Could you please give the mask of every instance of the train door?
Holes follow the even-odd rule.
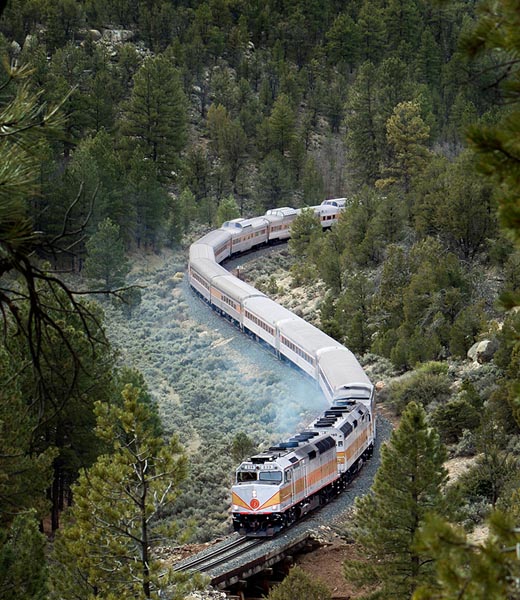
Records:
[[[290,484],[291,494],[291,504],[293,504],[295,500],[296,490],[297,470],[294,470],[290,469],[286,471],[286,476],[287,480]]]
[[[302,469],[303,491],[303,495],[307,495],[308,487],[308,470],[309,464],[307,459],[303,459],[301,465],[302,463]]]

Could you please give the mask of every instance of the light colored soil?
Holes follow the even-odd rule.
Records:
[[[300,555],[296,560],[296,564],[312,577],[313,580],[319,580],[329,588],[333,600],[354,600],[360,597],[363,591],[365,594],[367,590],[361,590],[359,587],[347,582],[343,574],[343,564],[347,561],[353,559],[362,559],[357,550],[355,544],[350,544],[338,538],[308,554]]]
[[[459,457],[450,459],[443,464],[448,471],[449,482],[452,483],[457,479],[473,465],[477,457]]]

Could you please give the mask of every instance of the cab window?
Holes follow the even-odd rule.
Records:
[[[237,482],[240,483],[245,482],[256,481],[257,479],[257,474],[256,472],[248,471],[244,471],[242,472],[238,472],[237,475]]]
[[[281,483],[282,479],[282,473],[279,471],[259,471],[259,480],[268,483],[272,483],[274,484]]]

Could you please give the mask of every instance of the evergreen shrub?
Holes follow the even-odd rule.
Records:
[[[449,378],[444,373],[430,373],[426,368],[426,372],[419,370],[412,373],[391,384],[388,389],[389,401],[397,413],[401,414],[409,402],[416,401],[426,408],[433,403],[442,403],[447,401],[451,395]]]

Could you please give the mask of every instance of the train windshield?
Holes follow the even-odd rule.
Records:
[[[276,484],[282,482],[282,473],[279,471],[259,471],[259,480],[267,483],[271,483]]]
[[[241,472],[237,472],[237,481],[238,483],[255,481],[257,480],[257,473],[253,471],[239,471]]]

